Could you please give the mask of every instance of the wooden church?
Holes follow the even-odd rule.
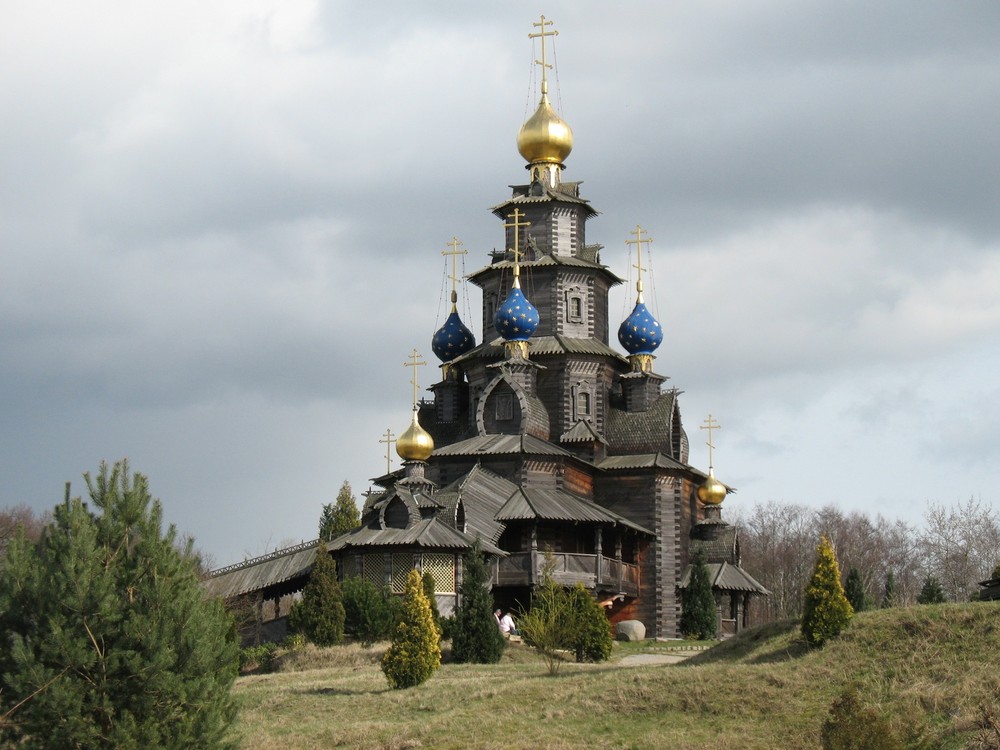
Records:
[[[477,540],[488,560],[497,607],[524,611],[544,571],[566,585],[582,582],[606,607],[610,621],[641,620],[649,637],[678,637],[681,592],[693,547],[702,546],[713,572],[725,630],[745,626],[749,597],[768,593],[740,568],[737,530],[722,521],[719,508],[728,490],[720,481],[688,464],[689,442],[682,422],[678,391],[654,370],[655,352],[665,338],[661,326],[643,301],[642,252],[650,240],[639,226],[632,234],[639,267],[634,309],[617,327],[618,350],[610,338],[609,290],[624,281],[600,261],[601,245],[587,242],[587,222],[597,213],[575,182],[563,181],[564,166],[573,146],[572,131],[549,103],[545,40],[555,34],[543,16],[532,36],[541,42],[541,91],[537,109],[521,128],[516,141],[528,178],[494,208],[505,250],[491,253],[468,279],[482,290],[482,341],[478,343],[460,318],[453,287],[451,314],[432,338],[431,349],[440,361],[440,376],[428,387],[430,398],[417,398],[417,351],[412,352],[414,403],[411,423],[395,444],[404,467],[373,480],[378,489],[367,494],[360,527],[328,543],[342,576],[360,576],[399,592],[413,566],[433,574],[441,614],[448,615],[458,604],[463,557]],[[314,542],[217,571],[205,582],[209,590],[222,596],[256,596],[260,602],[278,601],[303,587],[315,550]],[[459,253],[457,240],[451,246],[452,258]]]

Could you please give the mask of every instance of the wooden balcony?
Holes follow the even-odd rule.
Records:
[[[586,588],[623,593],[629,596],[638,596],[640,576],[638,565],[627,563],[617,559],[591,554],[553,553],[555,566],[551,573],[554,580],[562,585],[571,586],[581,582]],[[511,553],[507,558],[495,558],[491,567],[491,584],[495,586],[527,586],[536,584],[541,581],[543,568],[546,558],[544,554],[535,552]]]

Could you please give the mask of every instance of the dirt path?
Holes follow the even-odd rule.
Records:
[[[634,654],[623,657],[620,661],[621,666],[637,666],[671,664],[676,664],[694,655],[696,651],[677,650],[676,652],[664,653],[658,653]]]

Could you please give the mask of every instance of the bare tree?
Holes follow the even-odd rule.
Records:
[[[925,514],[925,528],[920,538],[924,549],[925,575],[934,575],[940,582],[949,601],[968,601],[974,592],[978,592],[977,582],[989,578],[1000,557],[1000,520],[990,505],[977,498],[972,497],[949,508],[931,503]]]

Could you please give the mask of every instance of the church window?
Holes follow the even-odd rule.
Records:
[[[486,324],[492,326],[496,314],[497,302],[497,295],[492,293],[491,293],[486,296]]]
[[[584,323],[584,314],[585,308],[583,295],[578,291],[574,290],[567,293],[567,297],[566,318],[568,322],[575,323]]]
[[[495,401],[496,407],[496,419],[499,421],[504,420],[508,421],[513,419],[513,396],[509,394],[498,394]]]
[[[586,391],[581,391],[578,395],[578,401],[577,405],[578,409],[578,417],[589,417],[591,414],[591,394]]]

